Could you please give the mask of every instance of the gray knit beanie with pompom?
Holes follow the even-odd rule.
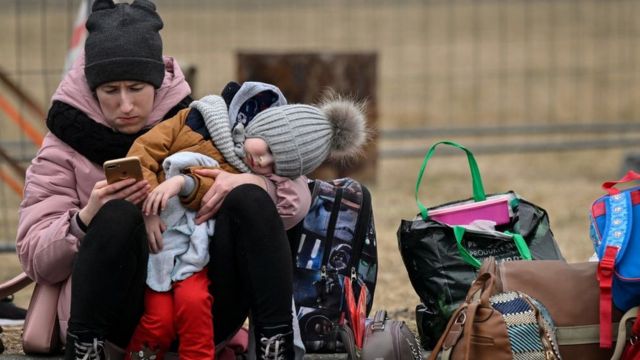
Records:
[[[369,133],[362,104],[355,103],[351,100],[332,95],[324,100],[317,106],[298,104],[286,105],[269,108],[257,114],[244,131],[244,138],[259,138],[264,139],[271,151],[275,161],[274,174],[291,178],[309,174],[321,165],[323,161],[329,157],[336,159],[344,159],[352,157],[360,153],[368,138]]]

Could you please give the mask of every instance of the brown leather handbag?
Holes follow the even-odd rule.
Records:
[[[583,360],[610,359],[613,353],[613,349],[602,349],[599,345],[599,287],[596,274],[598,264],[594,262],[574,263],[567,263],[563,261],[547,260],[529,261],[508,261],[497,264],[494,259],[486,259],[478,273],[489,272],[496,275],[495,292],[508,291],[521,291],[538,300],[546,306],[556,326],[560,353],[564,359],[579,359]],[[613,339],[615,343],[618,322],[622,314],[618,312],[613,314],[615,320]]]
[[[495,293],[495,278],[492,273],[484,272],[473,282],[464,302],[452,315],[446,328],[430,355],[430,360],[442,359],[463,360],[508,360],[516,358],[540,358],[550,360],[560,359],[555,337],[555,329],[553,323],[544,306],[524,293],[516,292],[507,292]]]

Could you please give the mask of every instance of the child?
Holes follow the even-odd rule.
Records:
[[[128,155],[138,156],[141,160],[145,177],[155,191],[148,196],[143,208],[151,252],[147,281],[149,287],[146,291],[145,306],[147,313],[143,316],[128,348],[128,354],[140,352],[145,346],[162,358],[175,336],[176,330],[180,335],[180,350],[182,358],[213,358],[213,329],[211,319],[212,298],[208,290],[209,281],[204,267],[209,259],[208,240],[213,230],[212,220],[197,227],[193,221],[193,212],[189,215],[180,212],[181,206],[176,198],[172,202],[167,202],[171,196],[162,197],[166,191],[172,192],[181,189],[184,196],[179,199],[192,210],[197,209],[201,198],[214,181],[210,178],[192,174],[182,176],[181,171],[187,165],[214,166],[234,173],[250,171],[233,150],[226,105],[221,97],[209,96],[191,104],[191,109],[183,110],[174,117],[161,123],[158,128],[137,139]],[[305,179],[301,178],[296,180],[282,179],[278,187],[271,185],[267,192],[278,202],[276,206],[286,228],[290,228],[302,219],[308,210],[310,195]],[[273,105],[286,104],[284,97],[276,87],[266,84],[255,91],[273,94]],[[162,221],[157,214],[166,207]],[[182,334],[181,328],[190,329]],[[167,176],[167,181],[159,184]],[[179,308],[187,311],[175,311]]]
[[[274,199],[287,229],[301,220],[309,209],[310,196],[304,175],[314,170],[329,153],[308,152],[307,146],[328,149],[333,135],[327,116],[318,109],[304,105],[287,106],[282,113],[268,113],[271,108],[250,116],[255,117],[241,124],[231,124],[226,116],[226,107],[219,96],[208,96],[192,104],[192,110],[187,114],[179,114],[138,139],[128,155],[140,156],[148,178],[150,173],[152,188],[162,174],[157,163],[168,155],[185,149],[208,155],[219,162],[222,169],[234,171],[229,164],[233,163],[234,168],[244,171],[250,170],[269,179],[265,184]],[[212,297],[208,292],[208,280],[205,272],[201,270],[208,260],[207,256],[196,264],[191,263],[188,272],[170,267],[171,278],[164,275],[161,287],[149,280],[158,279],[151,255],[149,269],[147,299],[154,304],[146,304],[146,313],[141,320],[129,347],[130,352],[140,351],[145,345],[157,348],[161,358],[174,337],[172,315],[176,315],[177,331],[180,337],[180,358],[213,358],[213,343],[211,312]],[[163,234],[167,229],[156,214],[165,208],[168,199],[180,194],[184,205],[195,207],[212,182],[210,178],[200,177],[187,169],[187,175],[169,177],[152,191],[145,202],[143,209],[148,216],[150,247],[155,253],[162,248]],[[260,86],[254,86],[249,100],[260,98],[267,92],[280,93]],[[364,116],[358,107],[344,100],[353,107],[352,117],[361,124],[360,129],[364,130]],[[306,140],[298,144],[286,144],[291,136],[282,138],[283,132]],[[314,132],[306,137],[299,127],[304,123],[315,127]],[[171,303],[183,305],[186,298],[196,300],[182,306],[183,311],[172,311]],[[360,147],[366,137],[362,130],[361,142],[348,141],[352,150]],[[288,115],[295,126],[287,126],[283,123]],[[230,126],[234,126],[234,142],[230,141]],[[198,116],[203,118],[207,131],[203,131]],[[234,99],[245,94],[241,87]],[[206,136],[194,136],[195,134],[211,134],[211,142]],[[192,312],[184,319],[177,319],[186,312]],[[174,163],[175,154],[166,159]],[[173,295],[162,292],[173,289]],[[165,170],[172,168],[165,161]],[[266,143],[274,147],[272,153]],[[174,255],[169,257],[180,263]],[[203,166],[207,162],[195,162]],[[211,350],[208,355],[203,349]],[[273,127],[266,124],[273,121]],[[157,331],[160,326],[166,329]],[[161,267],[161,272],[168,269]]]
[[[331,96],[324,99],[318,107],[296,104],[269,108],[259,113],[252,119],[240,118],[247,121],[235,122],[233,135],[237,153],[249,166],[254,173],[263,175],[269,178],[280,176],[293,178],[313,172],[328,156],[336,160],[345,160],[359,154],[368,137],[368,132],[362,107],[347,99]],[[266,354],[270,348],[274,353],[262,358],[280,358],[277,347],[294,343],[294,333],[282,331],[262,332],[254,328],[256,350],[257,354]],[[283,359],[293,359],[293,354],[285,352]],[[296,313],[292,316],[297,323]],[[275,332],[283,335],[272,336]],[[296,359],[299,354],[296,347]],[[230,110],[234,108],[232,103]],[[295,338],[299,339],[298,333]]]

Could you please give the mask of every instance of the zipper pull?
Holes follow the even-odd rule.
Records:
[[[350,275],[352,283],[352,284],[356,284],[357,280],[357,276],[355,267],[351,267],[351,271]]]
[[[326,292],[327,274],[327,270],[325,265],[322,265],[320,271],[320,279],[316,282],[314,283],[317,293],[316,303],[320,305],[321,304],[325,301],[326,297]]]

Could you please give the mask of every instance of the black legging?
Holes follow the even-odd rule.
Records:
[[[261,325],[291,323],[292,279],[291,251],[283,225],[272,200],[264,190],[254,185],[241,185],[229,193],[217,215],[213,239],[210,245],[211,260],[208,267],[211,280],[211,291],[214,296],[213,311],[214,332],[217,343],[229,338],[243,323],[251,309],[255,323]],[[126,347],[143,311],[148,249],[143,219],[140,210],[125,200],[114,200],[105,204],[91,222],[74,263],[73,275],[71,317],[69,323],[69,331],[74,333],[87,331],[105,337],[118,346]]]
[[[74,334],[86,332],[106,338],[120,347],[126,347],[143,312],[145,283],[148,258],[148,248],[144,223],[141,211],[130,202],[123,200],[112,200],[103,205],[89,225],[73,266],[72,280],[71,313],[68,331]]]
[[[257,326],[286,323],[290,324],[292,320],[292,265],[291,252],[285,230],[272,200],[264,190],[255,185],[242,185],[231,191],[226,197],[217,215],[213,239],[210,245],[211,259],[209,265],[209,273],[211,281],[211,291],[214,297],[213,308],[214,335],[217,344],[228,338],[242,325],[250,310]]]

